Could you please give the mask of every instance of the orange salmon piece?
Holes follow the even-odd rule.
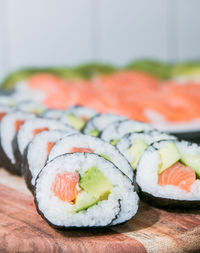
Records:
[[[76,187],[79,181],[79,174],[76,172],[66,172],[62,174],[58,173],[56,176],[52,185],[52,191],[53,191],[55,196],[57,197],[62,201],[72,203],[75,201],[78,191],[77,192],[77,187]]]
[[[17,132],[19,130],[20,126],[24,124],[25,120],[16,120],[15,123],[15,132]]]
[[[34,136],[41,132],[46,131],[50,130],[49,129],[48,127],[44,127],[44,128],[35,129],[33,130],[33,134]]]
[[[88,148],[79,148],[75,147],[71,149],[70,152],[71,153],[77,152],[84,153],[93,153],[93,150],[92,150]]]
[[[48,156],[52,148],[55,144],[55,142],[48,142],[47,147],[47,156]]]
[[[7,113],[3,112],[1,113],[0,114],[0,122],[2,119],[6,114]]]
[[[177,186],[178,187],[185,191],[189,192],[192,185],[195,182],[196,178],[195,171],[189,167],[185,166],[182,164],[178,162],[176,163],[161,173],[158,178],[158,184],[162,186],[169,185]]]

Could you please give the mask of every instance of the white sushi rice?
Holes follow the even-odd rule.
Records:
[[[35,198],[38,204],[38,208],[49,222],[58,226],[70,227],[77,226],[77,227],[104,226],[109,225],[112,221],[112,224],[117,224],[127,220],[134,216],[138,208],[138,197],[134,190],[130,180],[124,175],[110,162],[94,154],[87,154],[76,153],[72,154],[69,154],[62,156],[56,158],[50,162],[43,168],[36,181]],[[52,185],[57,174],[60,173],[77,171],[81,175],[93,166],[96,166],[106,177],[113,186],[110,194],[107,200],[100,201],[95,205],[87,209],[77,213],[73,212],[73,205],[59,200],[54,194],[52,190]],[[121,207],[120,208],[119,201],[120,200]]]
[[[24,101],[20,103],[17,105],[17,109],[27,112],[33,113],[37,115],[40,115],[46,108],[42,103],[34,102],[35,101],[27,100],[29,101]]]
[[[13,109],[13,108],[7,105],[1,105],[0,103],[0,114],[6,114],[4,116],[8,113],[12,111]],[[1,118],[0,120],[1,122]]]
[[[51,142],[55,143],[57,141],[61,138],[65,136],[70,133],[64,131],[58,130],[51,130],[49,131],[44,131],[38,134],[33,138],[28,147],[27,154],[27,158],[26,158],[30,172],[32,176],[31,182],[33,186],[34,184],[35,186],[35,180],[38,174],[45,164],[48,156],[48,152],[47,147],[48,143]]]
[[[45,118],[55,119],[56,120],[60,120],[60,119],[62,116],[64,112],[63,110],[57,109],[48,109],[44,111],[41,116]]]
[[[89,133],[93,130],[99,130],[97,131],[102,132],[106,127],[112,123],[117,121],[126,119],[126,117],[120,115],[114,114],[104,113],[106,114],[99,114],[95,116],[90,120],[87,123],[83,131],[86,134],[91,134]]]
[[[102,133],[101,136],[102,139],[108,142],[112,141],[113,140],[120,140],[124,134],[135,132],[148,131],[153,130],[153,127],[150,125],[146,123],[132,120],[120,120],[122,121],[118,121],[111,124],[107,127],[105,129]]]
[[[121,153],[114,147],[110,144],[100,139],[95,137],[82,134],[73,134],[63,138],[56,143],[50,152],[48,159],[48,161],[49,161],[60,155],[67,153],[70,153],[72,148],[76,147],[77,148],[86,148],[90,149],[95,153],[99,155],[104,155],[108,157],[120,170],[132,180],[133,180],[133,173],[132,169],[130,165]]]
[[[67,115],[71,114],[77,117],[84,118],[88,119],[88,120],[93,117],[97,114],[97,111],[93,109],[90,108],[77,105],[69,107],[65,112],[64,112],[62,117],[61,120],[62,121],[66,123],[70,124],[69,119],[68,121]]]
[[[51,119],[40,118],[36,118],[36,119],[26,121],[24,125],[21,127],[20,128],[17,137],[17,142],[20,153],[23,155],[25,149],[32,139],[33,139],[34,135],[33,133],[35,129],[46,128],[48,128],[48,130],[62,130],[66,131],[70,133],[74,133],[77,132],[76,130],[68,125],[58,121]]]
[[[15,164],[16,160],[15,159],[13,147],[13,141],[16,133],[15,124],[17,120],[29,120],[34,118],[35,116],[34,114],[26,113],[28,112],[24,112],[17,110],[15,110],[9,113],[5,116],[3,118],[0,125],[0,136],[2,148],[7,156],[10,160],[12,164]]]
[[[3,105],[12,107],[16,106],[16,102],[12,97],[11,95],[7,96],[9,95],[2,95],[1,93],[0,98],[0,105],[2,106]]]
[[[143,192],[146,192],[156,197],[160,197],[169,199],[184,200],[200,200],[200,181],[198,178],[195,182],[191,187],[190,192],[186,192],[178,187],[172,185],[160,186],[158,183],[158,171],[161,160],[157,149],[161,147],[167,143],[167,141],[163,141],[159,143],[155,143],[146,150],[141,158],[137,167],[136,181],[139,186]],[[200,154],[200,147],[195,144],[191,144],[187,142],[183,141],[181,142],[175,142],[176,145],[180,152],[181,153],[196,154]]]
[[[151,145],[154,141],[155,142],[162,140],[176,140],[176,138],[175,136],[164,133],[154,130],[152,131],[148,131],[141,133],[132,133],[126,134],[121,138],[116,147],[118,148],[120,152],[124,155],[127,160],[131,163],[133,162],[135,158],[133,156],[130,152],[129,150],[132,145],[133,145],[135,141],[139,140],[143,140],[147,145]]]

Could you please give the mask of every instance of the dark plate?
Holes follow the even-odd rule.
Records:
[[[195,131],[181,132],[174,132],[176,133],[170,132],[170,134],[177,136],[175,137],[179,137],[177,138],[181,140],[186,140],[192,142],[200,143],[200,129],[199,131]]]

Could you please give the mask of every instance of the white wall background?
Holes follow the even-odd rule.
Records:
[[[26,66],[69,65],[73,65],[89,61],[97,60],[122,65],[133,59],[144,57],[151,57],[169,61],[179,61],[185,59],[200,59],[200,0],[0,0],[0,78],[10,71]]]

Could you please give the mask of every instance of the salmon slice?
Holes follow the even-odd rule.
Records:
[[[88,148],[83,148],[73,147],[70,151],[69,153],[79,152],[82,153],[93,153],[93,150],[92,150]]]
[[[85,122],[87,122],[89,120],[86,116],[82,116],[81,119]]]
[[[0,112],[0,122],[2,119],[6,114],[6,112],[2,112],[1,114]]]
[[[46,131],[50,130],[49,129],[48,127],[44,127],[44,128],[35,129],[33,130],[33,134],[34,136],[41,132]]]
[[[176,163],[161,173],[158,178],[158,184],[162,186],[169,185],[177,186],[178,187],[185,191],[189,192],[192,185],[195,182],[196,178],[195,171],[189,167],[185,166],[182,164],[178,162]]]
[[[17,132],[19,130],[20,126],[24,124],[25,120],[16,120],[15,123],[15,132]]]
[[[47,147],[47,156],[48,156],[52,148],[55,144],[55,142],[48,142]]]
[[[58,173],[55,178],[52,187],[52,191],[53,191],[55,196],[59,198],[61,200],[65,202],[73,203],[75,200],[78,192],[77,187],[77,185],[79,181],[79,174],[76,172],[66,172],[62,174]]]

